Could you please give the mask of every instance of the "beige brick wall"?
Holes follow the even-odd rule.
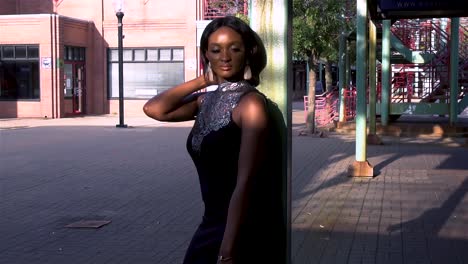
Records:
[[[0,44],[35,44],[39,45],[39,65],[41,57],[51,57],[50,15],[32,15],[22,16],[16,15],[14,16],[0,17],[0,32],[2,32],[2,36],[0,40]],[[37,117],[52,116],[52,98],[51,89],[52,83],[51,79],[52,69],[40,69],[40,100],[20,100],[16,102],[6,101],[0,101],[0,117],[13,117],[20,116]]]
[[[2,0],[0,6],[0,15],[3,15],[16,14],[17,10],[16,9],[16,0]]]
[[[117,47],[117,20],[111,0],[83,0],[77,1],[67,0],[59,1],[60,5],[54,8],[53,0],[1,0],[0,14],[13,13],[27,14],[36,13],[53,13],[55,9],[60,17],[56,31],[58,49],[56,53],[52,46],[55,40],[51,31],[54,30],[54,16],[46,15],[0,16],[0,44],[40,44],[40,57],[64,57],[64,45],[86,47],[86,113],[91,114],[105,114],[118,112],[118,100],[108,100],[107,89],[107,49]],[[123,20],[124,34],[124,47],[184,47],[185,61],[185,80],[189,80],[195,77],[197,68],[196,49],[196,23],[197,1],[185,0],[158,1],[154,0],[125,0],[125,15]],[[40,101],[20,102],[0,101],[0,116],[12,116],[14,112],[19,116],[52,117],[53,115],[60,117],[71,110],[71,106],[63,97],[63,69],[58,68],[55,75],[52,69],[41,69],[40,74],[41,96]],[[126,113],[139,115],[144,113],[140,110],[146,100],[126,100]],[[10,110],[20,106],[21,110]]]
[[[17,9],[17,13],[20,14],[49,14],[53,13],[53,6],[54,8],[53,0],[16,0]]]

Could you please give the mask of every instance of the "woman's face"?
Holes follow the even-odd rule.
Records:
[[[217,77],[219,82],[225,81],[237,81],[242,79],[243,77],[245,62],[245,47],[241,35],[229,27],[221,27],[211,34],[208,39],[208,47],[205,54],[211,65],[212,70]]]

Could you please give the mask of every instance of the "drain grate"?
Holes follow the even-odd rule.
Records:
[[[81,220],[67,225],[64,227],[71,228],[92,228],[96,229],[108,224],[112,221],[109,220]]]

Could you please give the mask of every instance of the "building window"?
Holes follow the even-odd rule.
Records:
[[[123,85],[125,98],[145,99],[150,98],[159,93],[172,87],[184,82],[184,52],[183,48],[137,48],[133,49],[123,49]],[[109,98],[118,98],[119,94],[119,87],[118,78],[119,74],[118,67],[118,49],[109,49],[108,54],[108,68]]]
[[[65,61],[74,62],[84,62],[85,60],[85,48],[83,47],[77,47],[69,46],[65,46],[65,52],[64,59]]]
[[[36,99],[40,99],[39,70],[39,45],[0,45],[0,100]]]

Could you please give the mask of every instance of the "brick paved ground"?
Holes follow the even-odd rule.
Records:
[[[405,143],[387,139],[387,146],[369,146],[369,162],[375,166],[378,176],[372,179],[359,179],[346,177],[346,168],[354,159],[354,143],[343,137],[333,137],[321,139],[300,137],[293,141],[295,158],[293,163],[292,246],[294,263],[468,263],[468,179],[467,148],[431,142],[419,143]],[[314,160],[307,166],[300,166],[307,160]],[[311,152],[303,146],[313,146],[315,151]]]
[[[105,116],[55,120],[0,120],[0,263],[180,263],[188,243],[201,217],[202,207],[198,183],[194,167],[185,149],[185,141],[192,122],[187,122],[169,125],[134,116],[125,121],[134,128],[118,129],[113,127],[118,121],[117,117]],[[468,164],[466,160],[468,148],[460,146],[458,140],[442,139],[411,139],[385,138],[386,146],[369,146],[369,160],[379,175],[372,179],[353,179],[345,175],[346,168],[354,159],[353,137],[331,135],[327,138],[293,137],[293,154],[292,251],[294,264],[311,263],[468,263]],[[110,224],[98,229],[70,229],[63,226],[82,219],[111,220]],[[303,118],[300,111],[293,113],[295,129],[300,127]]]
[[[0,263],[178,263],[201,216],[202,209],[196,174],[185,150],[185,139],[189,127],[140,127],[123,130],[104,126],[84,127],[65,126],[61,127],[41,127],[0,131],[1,162],[0,191],[0,212]],[[68,229],[63,226],[82,219],[111,220],[111,224],[100,229]]]

